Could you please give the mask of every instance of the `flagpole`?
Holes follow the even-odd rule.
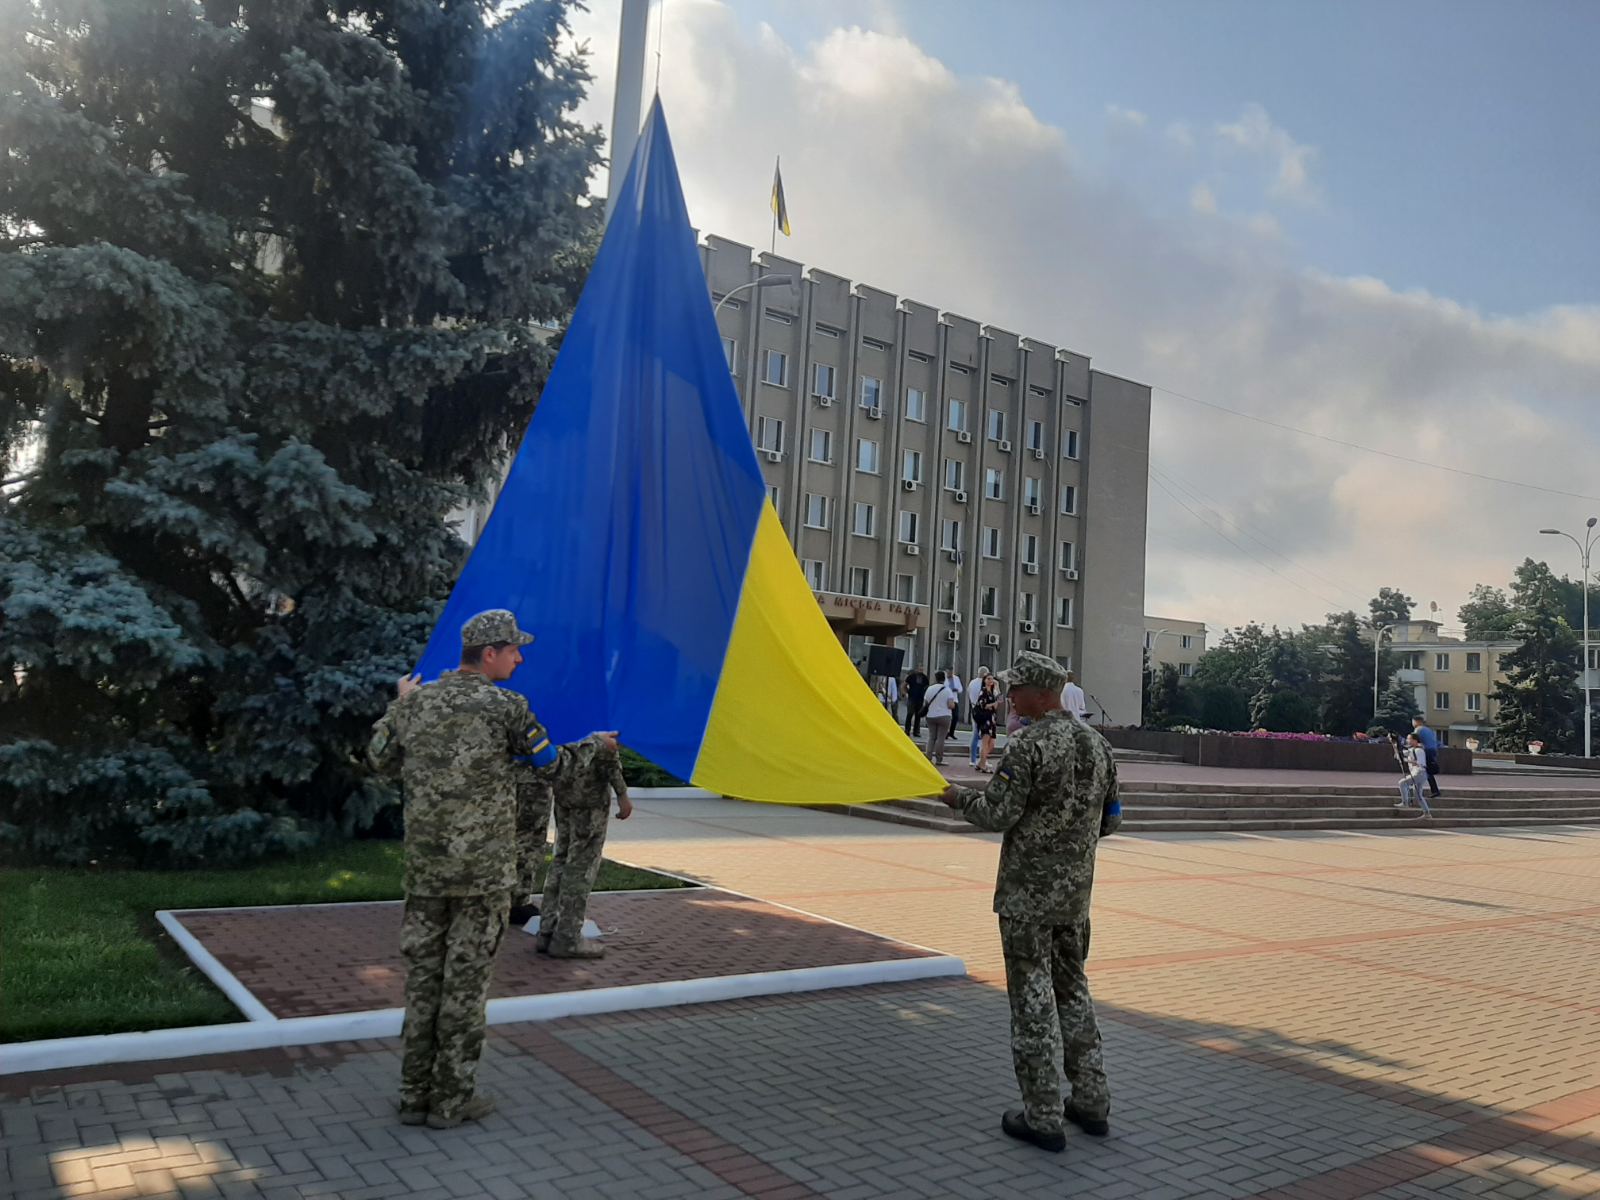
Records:
[[[626,175],[640,129],[640,115],[643,92],[650,0],[623,0],[619,25],[617,70],[612,118],[609,173],[606,200],[606,216],[609,221],[614,200]]]

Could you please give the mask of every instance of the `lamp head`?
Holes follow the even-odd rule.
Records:
[[[1599,521],[1600,523],[1600,517],[1591,516],[1586,523],[1586,528],[1594,528]]]
[[[1548,528],[1538,531],[1543,535],[1560,535],[1561,531],[1553,528]]]

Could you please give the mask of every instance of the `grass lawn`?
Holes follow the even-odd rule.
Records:
[[[0,1042],[227,1022],[242,1019],[231,1003],[187,960],[154,919],[156,910],[210,907],[399,899],[402,895],[402,852],[399,842],[358,841],[254,867],[174,872],[86,869],[0,868]],[[681,881],[608,862],[602,864],[595,890],[684,887]]]

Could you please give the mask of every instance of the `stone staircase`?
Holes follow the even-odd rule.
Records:
[[[1394,810],[1397,788],[1380,785],[1257,785],[1182,783],[1134,783],[1125,786],[1121,796],[1124,816],[1122,834],[1188,832],[1196,833],[1304,830],[1377,830],[1425,826],[1435,828],[1600,825],[1600,789],[1475,788],[1450,791],[1448,777],[1440,781],[1445,795],[1433,804],[1435,816],[1426,822],[1415,812]],[[980,832],[934,800],[908,799],[866,806],[817,806],[857,817],[964,834]]]

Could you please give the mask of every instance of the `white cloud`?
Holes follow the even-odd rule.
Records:
[[[1167,139],[1179,147],[1186,150],[1192,150],[1196,144],[1196,140],[1192,128],[1188,122],[1182,121],[1175,121],[1168,124],[1164,132]]]
[[[1114,124],[1124,125],[1142,129],[1148,122],[1147,114],[1138,110],[1124,107],[1110,102],[1105,108],[1107,118]]]
[[[1270,192],[1277,197],[1309,203],[1315,202],[1321,197],[1310,177],[1310,165],[1316,154],[1315,148],[1298,142],[1283,128],[1275,124],[1261,104],[1249,103],[1235,122],[1217,124],[1216,132],[1224,142],[1249,154],[1265,158],[1274,172]]]
[[[1600,393],[1600,308],[1569,307],[1520,316],[1486,317],[1447,298],[1309,271],[1259,218],[1221,221],[1153,217],[1128,186],[1084,173],[1063,131],[1040,121],[1010,82],[966,76],[900,36],[842,27],[810,47],[790,46],[768,28],[747,29],[717,0],[674,0],[667,6],[662,91],[694,223],[701,229],[765,247],[772,157],[781,152],[794,234],[779,252],[840,274],[1092,355],[1098,367],[1345,441],[1387,449],[1399,462],[1273,429],[1157,392],[1151,440],[1154,465],[1195,489],[1191,507],[1215,506],[1293,560],[1293,565],[1236,531],[1232,548],[1157,488],[1151,488],[1148,609],[1215,622],[1311,620],[1331,605],[1359,607],[1380,585],[1394,585],[1451,616],[1474,582],[1504,582],[1523,556],[1550,552],[1535,530],[1584,518],[1600,506],[1423,468],[1421,458],[1572,491],[1600,494],[1600,432],[1592,399]],[[1226,145],[1261,155],[1276,181],[1315,190],[1306,172],[1314,153],[1247,109]],[[597,91],[584,109],[591,120],[608,120],[617,10],[613,0],[577,17],[594,38]],[[1190,207],[1204,210],[1206,192],[1195,189]]]
[[[1195,184],[1191,190],[1189,200],[1191,209],[1196,212],[1207,215],[1215,215],[1218,210],[1217,199],[1215,194],[1209,186],[1202,182]]]

